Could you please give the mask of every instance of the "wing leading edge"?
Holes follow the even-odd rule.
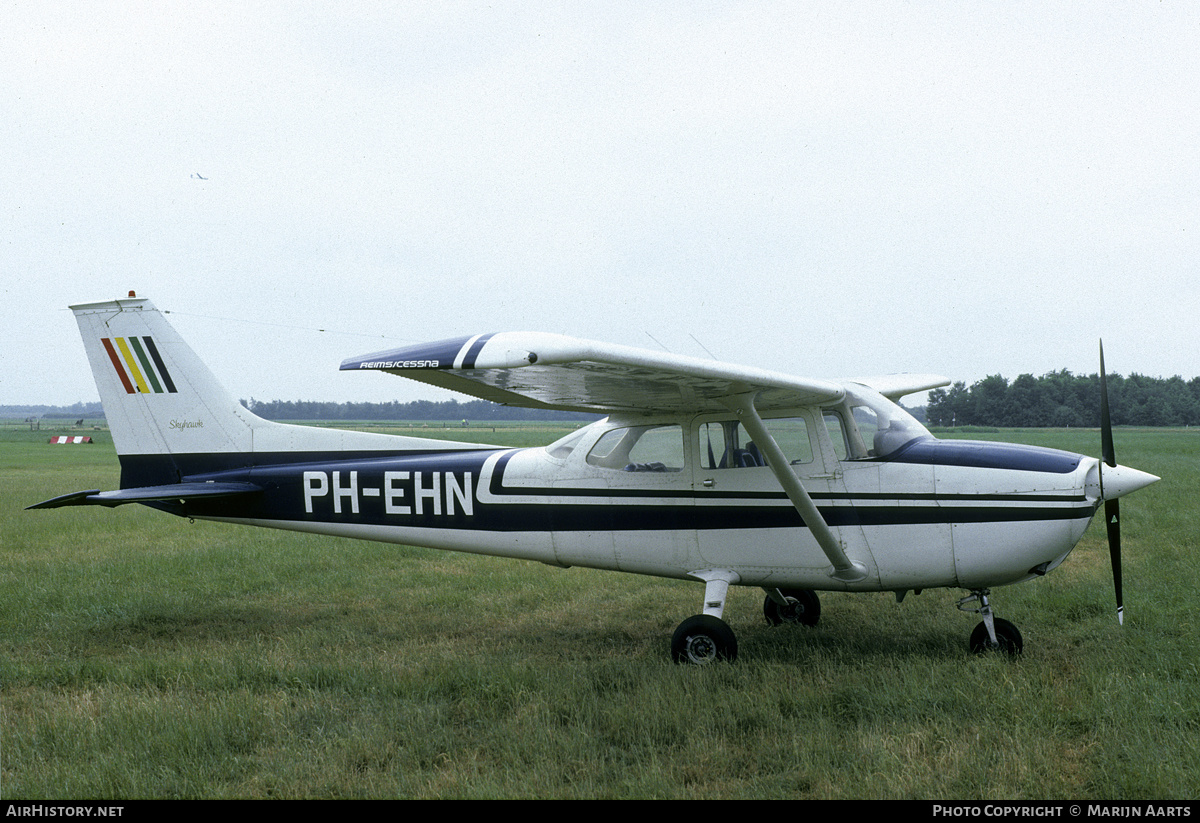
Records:
[[[762,411],[836,402],[845,394],[842,386],[830,381],[798,378],[765,370],[546,333],[530,332],[507,332],[459,338],[377,352],[344,360],[341,370],[379,370],[505,405],[598,413],[647,412],[661,413],[727,411],[722,398],[756,392],[756,406]]]
[[[855,381],[873,389],[893,402],[898,402],[900,398],[910,394],[946,386],[951,383],[950,379],[939,375],[927,374],[914,374],[902,373],[861,379]]]

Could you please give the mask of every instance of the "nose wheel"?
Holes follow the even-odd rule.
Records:
[[[969,647],[973,653],[999,652],[1014,657],[1021,655],[1023,650],[1023,640],[1020,632],[1014,624],[1004,619],[995,617],[991,608],[988,598],[990,591],[986,589],[972,591],[970,595],[960,600],[957,605],[960,610],[978,613],[983,619],[970,634]],[[975,607],[968,604],[978,602],[979,606]]]
[[[979,654],[991,651],[1001,652],[1013,656],[1021,655],[1023,647],[1023,641],[1020,633],[1016,626],[1009,621],[999,618],[993,618],[995,637],[994,641],[990,636],[985,622],[980,622],[975,628],[970,636],[969,645],[972,652]]]

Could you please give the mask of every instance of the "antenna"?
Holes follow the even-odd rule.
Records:
[[[657,344],[666,351],[673,354],[664,344],[647,331],[645,331],[648,337],[649,337]]]
[[[716,360],[718,359],[707,348],[699,339],[689,332],[689,335],[696,343],[698,345],[708,354],[711,359]]]

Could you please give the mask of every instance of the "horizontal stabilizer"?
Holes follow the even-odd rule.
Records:
[[[167,502],[183,502],[188,500],[236,497],[259,493],[264,490],[255,484],[243,482],[188,482],[184,483],[144,487],[102,492],[98,490],[80,491],[64,495],[27,507],[27,509],[36,509],[83,505],[99,505],[113,507],[129,503]]]

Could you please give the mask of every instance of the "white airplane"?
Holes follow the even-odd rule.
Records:
[[[1064,451],[999,443],[938,440],[896,403],[901,396],[949,383],[936,375],[902,375],[854,381],[804,379],[757,369],[549,334],[520,332],[477,335],[375,353],[343,361],[342,370],[377,370],[510,405],[608,414],[544,448],[512,448],[280,424],[258,418],[235,400],[148,300],[131,298],[73,306],[121,464],[121,489],[79,491],[29,508],[140,503],[183,517],[279,528],[704,582],[703,611],[681,622],[671,642],[674,661],[699,664],[737,658],[737,639],[722,617],[730,585],[762,588],[767,622],[814,625],[819,617],[818,591],[905,593],[939,586],[966,589],[957,607],[982,615],[969,648],[1019,653],[1024,643],[1015,625],[992,614],[990,589],[1040,577],[1063,563],[1103,501],[1106,507],[1119,616],[1121,612],[1118,498],[1159,478],[1115,463],[1106,398],[1102,405],[1103,460]]]

